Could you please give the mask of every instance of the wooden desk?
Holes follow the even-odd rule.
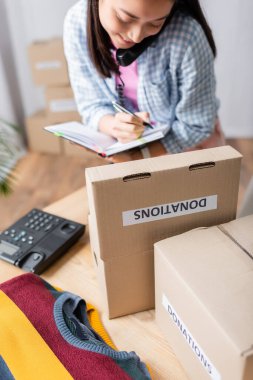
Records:
[[[86,233],[73,248],[46,271],[41,276],[50,283],[63,289],[79,295],[86,300],[96,306],[100,313],[104,325],[119,350],[131,351],[135,351],[144,362],[148,364],[152,372],[152,379],[157,380],[189,380],[166,340],[162,336],[155,322],[155,314],[154,310],[139,313],[111,320],[102,312],[101,307],[100,296],[92,257],[90,250],[88,228],[86,228]],[[49,206],[45,210],[81,223],[87,224],[87,198],[85,189],[81,189],[67,197]],[[5,281],[23,273],[20,269],[0,260],[0,282]]]

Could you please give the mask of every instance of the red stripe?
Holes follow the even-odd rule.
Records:
[[[131,378],[110,358],[102,354],[86,351],[75,347],[66,342],[59,332],[53,317],[53,308],[55,300],[50,291],[45,288],[45,286],[39,277],[32,274],[24,274],[0,285],[0,289],[21,309],[50,348],[73,377],[76,380],[92,379],[97,380],[130,380]]]

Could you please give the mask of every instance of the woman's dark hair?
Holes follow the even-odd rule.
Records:
[[[99,16],[99,0],[88,0],[87,19],[87,34],[88,46],[91,59],[100,75],[103,77],[111,77],[112,72],[113,73],[119,74],[119,67],[111,53],[113,47],[109,36],[101,24]],[[193,17],[201,26],[205,34],[213,53],[214,57],[216,56],[216,47],[211,30],[208,24],[200,5],[199,0],[175,0],[175,3],[173,7],[173,12],[179,10]]]

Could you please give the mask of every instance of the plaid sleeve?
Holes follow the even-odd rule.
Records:
[[[190,43],[187,48],[178,71],[179,100],[175,108],[175,117],[170,132],[162,141],[166,149],[173,153],[180,152],[186,148],[197,145],[200,142],[210,136],[213,130],[218,107],[217,100],[215,96],[215,89],[216,85],[214,71],[214,61],[211,49],[204,33],[201,27],[195,23],[194,33],[192,35]]]
[[[114,114],[110,99],[102,92],[100,83],[104,80],[99,77],[91,63],[87,47],[86,36],[86,27],[85,23],[86,15],[86,10],[81,1],[77,5],[70,9],[65,18],[64,23],[64,30],[63,34],[65,55],[67,60],[70,80],[79,112],[86,127],[97,130],[100,119],[105,115]]]

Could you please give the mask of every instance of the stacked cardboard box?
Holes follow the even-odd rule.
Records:
[[[33,80],[36,85],[40,86],[65,85],[69,84],[67,65],[64,55],[63,44],[62,39],[56,38],[51,40],[47,41],[36,42],[30,45],[28,49],[28,54],[32,71]]]
[[[89,208],[89,220],[91,247],[98,274],[102,297],[107,314],[112,318],[153,308],[155,303],[154,290],[154,243],[166,238],[200,226],[209,226],[227,222],[235,218],[236,214],[241,156],[238,152],[229,146],[172,155],[86,169],[86,178]]]
[[[89,227],[91,246],[105,309],[110,318],[145,310],[154,307],[154,288],[155,293],[156,321],[192,380],[253,380],[253,368],[253,215],[233,221],[236,215],[241,155],[229,146],[143,160],[110,166],[86,169],[87,186],[89,206]]]
[[[192,380],[253,380],[253,245],[253,214],[218,226],[196,229],[177,236],[171,237],[155,244],[155,267],[156,321]]]
[[[42,152],[82,156],[85,151],[79,149],[75,146],[68,147],[70,144],[47,133],[43,129],[45,125],[54,124],[75,120],[80,122],[80,116],[77,110],[73,92],[70,85],[66,60],[64,54],[63,43],[61,37],[46,41],[36,42],[29,46],[28,53],[34,85],[45,87],[45,95],[46,109],[29,116],[26,120],[26,125],[29,145],[31,150]]]
[[[46,132],[44,128],[49,122],[48,117],[45,111],[40,111],[26,118],[26,128],[28,140],[29,147],[32,151],[44,153],[58,154],[62,154],[62,141],[51,134]]]

